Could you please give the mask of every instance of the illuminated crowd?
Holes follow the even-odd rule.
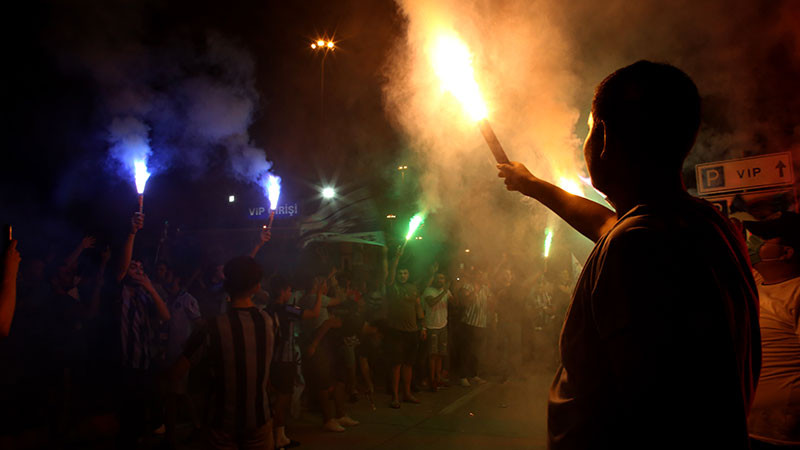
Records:
[[[145,222],[143,214],[133,214],[129,230],[119,230],[124,243],[114,250],[90,236],[82,239],[70,254],[26,252],[22,242],[13,325],[0,344],[3,384],[1,443],[16,447],[57,445],[67,442],[113,442],[118,448],[138,448],[156,443],[170,449],[205,441],[222,448],[225,441],[237,439],[237,429],[260,430],[250,438],[273,441],[276,448],[293,448],[292,422],[301,415],[319,416],[319,433],[338,433],[359,425],[359,418],[347,412],[358,401],[375,410],[431,401],[429,396],[443,389],[469,389],[490,381],[501,382],[539,370],[550,373],[558,366],[557,342],[576,274],[572,267],[521,272],[504,255],[496,260],[417,268],[403,247],[372,249],[377,256],[358,270],[333,260],[314,270],[275,268],[263,263],[274,251],[270,230],[262,229],[251,248],[232,249],[227,253],[245,256],[202,262],[165,245],[158,256],[140,251],[135,238]]]

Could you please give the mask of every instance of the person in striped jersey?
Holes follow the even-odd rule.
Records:
[[[229,312],[213,318],[188,341],[183,354],[173,371],[173,377],[179,377],[204,358],[209,358],[214,375],[212,384],[213,398],[210,404],[210,422],[208,442],[212,449],[249,449],[270,450],[274,448],[272,424],[267,391],[277,326],[269,314],[253,305],[252,297],[260,288],[261,268],[251,256],[241,256],[233,259],[224,266],[225,288],[231,299]]]

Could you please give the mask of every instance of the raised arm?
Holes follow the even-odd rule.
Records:
[[[12,322],[15,310],[16,300],[16,284],[19,265],[21,259],[19,253],[16,248],[17,244],[17,240],[11,240],[5,253],[2,268],[2,279],[0,279],[0,337],[5,337],[9,335]]]
[[[259,251],[266,243],[270,241],[271,237],[271,230],[266,228],[262,228],[260,232],[259,241],[255,245],[251,251],[249,255],[253,258],[257,255]]]
[[[611,229],[618,219],[614,211],[588,199],[570,193],[554,185],[532,175],[524,165],[518,162],[512,162],[508,164],[497,164],[499,171],[498,177],[505,178],[505,183],[508,190],[521,192],[523,194],[539,201],[563,219],[579,232],[594,242]]]
[[[397,269],[399,261],[403,254],[405,246],[401,245],[396,252],[395,256],[393,259],[391,264],[388,269],[388,273],[386,285],[390,286],[394,285]]]
[[[70,268],[74,268],[77,266],[78,260],[82,252],[87,249],[94,247],[96,240],[93,236],[85,236],[78,245],[73,252],[69,255],[65,261],[66,265]]]
[[[125,276],[131,261],[136,233],[143,228],[144,220],[144,214],[136,212],[131,220],[131,228],[129,233],[123,246],[121,258],[119,262],[119,266],[117,268],[116,279],[119,283]]]
[[[145,290],[152,298],[156,307],[156,311],[160,319],[165,322],[170,320],[170,312],[165,302],[160,296],[147,275],[142,272],[138,272],[131,274],[131,278]]]
[[[327,280],[321,281],[315,279],[315,285],[313,290],[316,296],[316,300],[314,306],[310,309],[304,310],[302,315],[302,319],[310,319],[318,317],[321,311],[322,297],[327,290]]]

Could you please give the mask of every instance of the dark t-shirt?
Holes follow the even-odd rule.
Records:
[[[548,437],[550,449],[663,448],[748,448],[746,418],[761,364],[757,296],[744,245],[731,226],[711,205],[686,195],[668,206],[652,207],[641,204],[622,217],[612,230],[598,241],[583,270],[574,293],[560,339],[562,364],[551,387],[548,408]]]

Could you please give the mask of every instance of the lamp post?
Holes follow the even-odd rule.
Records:
[[[310,44],[311,49],[317,52],[322,52],[320,83],[320,102],[321,120],[324,120],[324,74],[325,60],[329,52],[335,51],[336,45],[332,40],[318,39]]]

